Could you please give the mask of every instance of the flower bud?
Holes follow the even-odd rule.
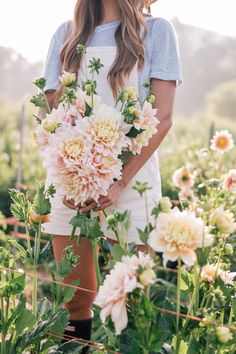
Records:
[[[54,133],[56,130],[58,126],[57,123],[53,122],[48,121],[50,120],[44,119],[42,125],[44,130],[50,133]]]
[[[76,83],[76,77],[75,73],[71,73],[64,71],[64,73],[60,76],[60,80],[62,84],[64,87],[68,87],[71,86],[71,85]]]
[[[141,284],[145,286],[145,287],[151,284],[153,284],[156,278],[156,276],[155,272],[151,269],[146,269],[148,270],[144,270],[139,276],[139,280],[141,283]]]
[[[155,102],[156,98],[154,94],[150,94],[147,98],[147,102],[154,104],[153,103]]]
[[[78,44],[76,47],[76,52],[79,54],[81,54],[85,52],[85,46],[81,44]]]
[[[225,327],[217,327],[216,330],[216,334],[217,338],[220,343],[225,344],[229,342],[229,341],[233,339],[233,336],[229,329]]]
[[[107,217],[107,221],[108,225],[112,226],[116,224],[116,219],[114,215],[112,214],[108,216]]]
[[[132,106],[128,108],[128,110],[131,115],[135,115],[136,117],[137,113],[137,108],[134,106]]]
[[[137,98],[137,94],[136,90],[132,87],[129,87],[125,88],[125,90],[126,91],[128,95],[128,99],[131,100],[135,99]]]
[[[159,204],[160,211],[164,213],[168,213],[171,209],[172,208],[172,204],[169,198],[170,197],[164,197],[160,199]]]
[[[91,84],[86,84],[85,86],[85,90],[87,93],[91,93],[93,90],[93,88]]]
[[[50,214],[45,215],[41,215],[37,213],[32,209],[30,211],[29,217],[29,221],[32,223],[36,224],[49,222],[49,220]]]
[[[123,91],[121,92],[119,97],[121,102],[123,103],[127,101],[129,97],[129,96],[127,91]]]
[[[229,255],[228,256],[233,254],[233,246],[232,245],[227,243],[226,245],[225,243],[224,251],[225,255]]]

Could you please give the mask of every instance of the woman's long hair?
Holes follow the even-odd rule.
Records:
[[[136,63],[138,63],[138,68],[142,67],[144,63],[144,39],[146,35],[146,29],[143,11],[145,0],[116,0],[120,7],[121,22],[116,31],[115,37],[117,48],[117,54],[108,74],[108,80],[115,98],[119,89],[123,86],[124,78],[128,76]],[[90,39],[96,26],[102,22],[104,15],[102,0],[77,0],[74,12],[74,17],[71,29],[60,53],[60,58],[62,70],[78,74],[81,62],[81,54],[76,53],[76,46],[80,44],[87,46]],[[55,102],[57,102],[62,92],[62,87],[60,87],[56,95]]]

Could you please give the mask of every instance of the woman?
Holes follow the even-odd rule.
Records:
[[[140,155],[132,156],[124,167],[121,180],[117,181],[109,188],[107,196],[100,197],[98,204],[92,202],[82,208],[71,201],[62,202],[57,195],[52,201],[52,213],[51,222],[44,225],[44,231],[54,235],[53,246],[55,257],[58,263],[64,248],[68,245],[73,245],[76,252],[79,256],[79,266],[65,279],[69,283],[80,278],[81,287],[96,291],[96,280],[92,252],[89,242],[84,237],[79,247],[75,244],[77,240],[69,241],[70,228],[69,221],[76,213],[78,207],[83,213],[92,209],[98,211],[106,208],[107,214],[111,209],[121,210],[130,209],[132,213],[132,225],[129,242],[134,242],[142,247],[136,231],[137,227],[144,228],[146,221],[144,209],[144,202],[132,188],[134,180],[148,181],[152,188],[149,192],[150,209],[161,196],[161,184],[156,150],[171,127],[171,123],[176,87],[182,82],[182,78],[175,32],[172,25],[166,20],[144,15],[143,10],[149,6],[152,1],[136,0],[78,0],[75,7],[74,20],[63,23],[53,35],[42,75],[47,79],[45,91],[51,107],[56,104],[61,91],[59,77],[63,70],[76,73],[79,81],[83,79],[83,57],[76,53],[76,45],[80,43],[87,47],[87,56],[99,58],[104,65],[97,79],[97,91],[104,103],[112,105],[117,92],[120,87],[134,86],[142,100],[149,90],[142,85],[150,80],[151,90],[156,96],[154,107],[158,109],[158,132],[150,141],[149,145],[143,149]],[[67,305],[70,315],[70,325],[66,333],[79,338],[90,339],[92,315],[91,309],[95,295],[91,292],[77,291],[72,301]],[[106,230],[105,219],[102,224],[105,235],[114,242],[115,238],[111,231]],[[88,352],[88,348],[84,348],[84,353]]]

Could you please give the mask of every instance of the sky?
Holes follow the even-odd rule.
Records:
[[[76,0],[10,0],[4,1],[2,0],[0,6],[0,46],[9,47],[13,48],[25,57],[28,61],[33,62],[45,59],[51,37],[59,25],[63,22],[73,17],[73,11]],[[236,37],[235,12],[235,0],[227,0],[223,1],[217,0],[160,0],[152,6],[152,12],[153,16],[162,17],[169,19],[176,17],[182,22],[195,26],[211,30],[223,34]]]

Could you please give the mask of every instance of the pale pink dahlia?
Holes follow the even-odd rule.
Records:
[[[116,263],[114,267],[106,277],[103,284],[99,289],[98,294],[95,300],[95,304],[101,308],[100,317],[103,323],[105,322],[107,316],[110,316],[115,326],[116,334],[121,334],[122,330],[126,328],[128,321],[127,309],[126,307],[128,299],[128,294],[133,292],[137,287],[142,289],[146,286],[153,283],[154,279],[153,273],[151,273],[153,265],[153,262],[149,255],[146,255],[141,252],[139,252],[138,256],[134,255],[130,257],[128,256],[123,256],[121,261]]]
[[[183,166],[175,171],[173,174],[172,178],[172,182],[174,186],[179,188],[182,189],[188,189],[192,187],[194,183],[194,176],[192,172],[185,166]]]
[[[212,243],[212,235],[208,233],[202,219],[198,217],[196,217],[194,213],[186,210],[181,212],[176,206],[175,208],[171,209],[169,213],[160,213],[157,219],[157,226],[152,232],[149,239],[149,244],[155,251],[164,253],[163,254],[164,265],[168,260],[175,261],[180,257],[185,264],[189,265],[193,265],[196,259],[195,249],[208,246]]]
[[[236,169],[231,169],[224,177],[223,185],[225,189],[226,189],[232,192],[236,192]]]

